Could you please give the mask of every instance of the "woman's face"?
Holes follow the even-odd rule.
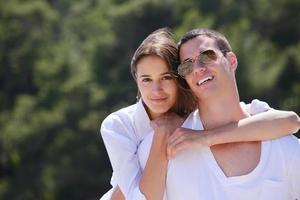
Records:
[[[143,101],[146,105],[151,119],[154,119],[170,110],[174,105],[177,99],[178,87],[176,81],[170,72],[167,63],[161,58],[157,56],[145,56],[139,60],[136,67],[137,67],[136,72],[137,70],[136,76],[138,88],[141,94]]]

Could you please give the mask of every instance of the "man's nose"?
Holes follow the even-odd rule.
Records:
[[[207,68],[206,67],[204,64],[198,62],[194,62],[193,65],[193,72],[197,73],[206,71]]]

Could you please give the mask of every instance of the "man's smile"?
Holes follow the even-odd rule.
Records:
[[[206,77],[200,80],[195,84],[198,86],[199,86],[208,82],[214,79],[214,76],[209,76],[207,77]]]

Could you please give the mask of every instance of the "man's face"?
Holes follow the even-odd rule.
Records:
[[[199,36],[192,39],[183,44],[180,49],[180,58],[181,64],[186,62],[190,62],[189,64],[193,66],[190,71],[188,71],[184,77],[192,90],[199,100],[210,96],[214,94],[219,94],[226,91],[230,88],[230,84],[234,78],[234,72],[235,68],[231,66],[233,64],[223,54],[216,45],[214,39],[206,36]],[[212,52],[208,57],[208,62],[204,62],[205,58],[202,52],[208,52],[206,51]],[[212,57],[211,54],[215,54]]]

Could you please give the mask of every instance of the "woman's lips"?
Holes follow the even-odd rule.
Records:
[[[150,98],[151,101],[159,102],[163,101],[167,99],[167,97],[156,97],[154,98]]]

